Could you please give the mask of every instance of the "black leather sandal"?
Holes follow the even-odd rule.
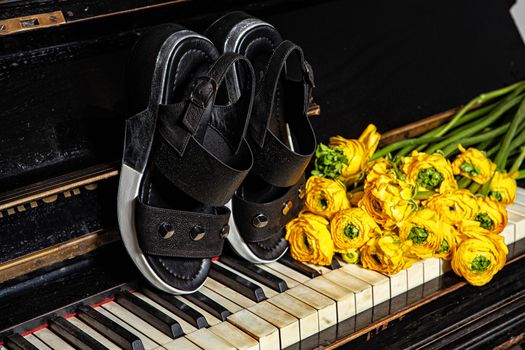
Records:
[[[221,52],[232,52],[244,55],[253,65],[258,80],[254,106],[247,138],[254,155],[254,165],[248,177],[235,194],[231,202],[232,216],[230,220],[231,232],[227,240],[239,255],[254,263],[267,263],[277,260],[286,252],[288,245],[284,238],[286,224],[297,215],[304,203],[303,194],[304,172],[316,148],[315,136],[307,116],[308,104],[314,82],[311,68],[305,60],[301,48],[289,41],[283,41],[280,34],[269,24],[241,12],[233,12],[219,19],[208,28],[205,35],[210,38]],[[228,90],[238,95],[244,88],[248,80],[237,71],[228,75],[227,83],[232,87]]]
[[[130,64],[130,112],[137,113],[126,122],[125,144],[118,194],[118,220],[122,239],[131,258],[144,277],[154,286],[168,293],[177,294],[192,293],[203,284],[210,268],[211,258],[221,255],[224,240],[229,232],[230,211],[225,205],[248,174],[254,159],[245,138],[255,89],[254,74],[251,65],[243,56],[231,53],[221,55],[207,38],[175,25],[165,25],[157,28],[139,41],[134,50]],[[223,82],[225,75],[235,67],[246,80],[240,95],[231,100]]]

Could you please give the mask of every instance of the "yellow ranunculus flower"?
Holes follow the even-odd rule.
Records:
[[[291,256],[295,259],[301,261],[308,262],[320,265],[330,265],[334,252],[333,244],[328,227],[330,223],[325,218],[311,213],[302,213],[296,218],[290,221],[286,226],[286,234],[285,238],[289,243]]]
[[[386,176],[381,176],[373,182],[366,182],[365,185],[364,195],[359,204],[359,206],[369,213],[375,219],[377,223],[388,229],[393,229],[400,222],[407,218],[417,205],[413,199],[413,189],[410,185],[403,181],[390,178]]]
[[[382,177],[390,178],[393,179],[397,179],[394,170],[393,171],[394,166],[393,162],[383,157],[375,160],[369,163],[366,172],[366,182],[372,183]]]
[[[366,156],[367,162],[375,152],[379,143],[381,136],[377,131],[376,125],[369,124],[359,137],[358,140],[363,144],[366,151]]]
[[[517,173],[509,173],[496,171],[494,175],[490,184],[489,197],[505,205],[509,205],[514,203],[517,186],[516,181]]]
[[[442,240],[440,244],[440,248],[434,253],[434,257],[441,258],[446,260],[450,260],[457,246],[459,234],[454,226],[447,223],[443,221],[440,221],[440,224],[444,226],[442,238]]]
[[[450,163],[446,158],[438,154],[429,154],[421,152],[413,151],[411,156],[402,158],[402,163],[401,170],[407,177],[406,182],[417,185],[419,189],[426,190],[430,190],[442,193],[448,190],[452,190],[457,188],[457,184],[454,177]]]
[[[359,179],[368,159],[366,157],[367,154],[364,145],[359,140],[353,139],[347,139],[341,136],[335,136],[329,138],[329,147],[341,150],[346,157],[348,162],[348,164],[342,166],[341,172],[342,180],[345,184],[349,185],[354,183]]]
[[[480,226],[485,229],[489,231],[490,233],[497,234],[501,233],[506,226],[508,222],[508,215],[504,205],[498,202],[487,197],[483,198],[478,198],[479,211],[473,220],[480,222]]]
[[[507,246],[504,244],[503,237],[496,235],[489,235],[487,236],[481,236],[477,238],[469,238],[462,242],[456,250],[452,259],[452,269],[458,275],[464,277],[471,285],[480,286],[488,283],[497,272],[504,266],[508,252]]]
[[[399,229],[399,235],[402,240],[407,241],[411,240],[413,244],[411,250],[413,254],[420,258],[432,258],[436,252],[440,251],[444,236],[444,231],[450,227],[443,225],[436,212],[430,209],[423,209],[413,213],[407,220],[402,223]]]
[[[458,232],[456,239],[458,244],[470,238],[479,238],[490,234],[490,231],[482,227],[480,222],[473,219],[465,219],[456,225]]]
[[[359,263],[360,259],[359,249],[351,249],[349,250],[341,253],[341,256],[343,260],[344,261],[351,264],[355,264]]]
[[[460,189],[458,190],[448,191],[444,193],[433,196],[423,203],[425,207],[427,207],[438,213],[442,219],[451,224],[457,224],[464,220],[473,219],[479,211],[479,206],[476,197],[469,191],[465,189]]]
[[[470,148],[466,150],[460,145],[457,146],[461,152],[452,163],[452,167],[454,175],[462,175],[480,184],[483,184],[490,180],[496,169],[496,165],[488,158],[487,158],[485,153],[475,148]]]
[[[341,253],[345,252],[351,249],[358,249],[369,240],[373,236],[381,235],[381,230],[372,217],[364,210],[360,208],[349,208],[341,211],[334,215],[330,223],[330,229],[335,251]]]
[[[308,210],[315,214],[320,215],[328,219],[330,219],[339,211],[350,207],[346,193],[346,189],[344,185],[336,180],[332,180],[317,176],[311,176],[306,183],[305,188],[306,192],[305,205]]]
[[[386,273],[391,275],[395,274],[403,269],[409,268],[413,263],[415,259],[408,257],[406,253],[410,250],[411,242],[403,242],[396,234],[386,234],[380,237],[370,239],[360,250],[361,264],[366,268]]]
[[[341,173],[342,179],[345,184],[349,185],[354,183],[358,180],[366,166],[369,159],[372,156],[376,149],[380,139],[380,135],[377,131],[374,125],[370,124],[361,135],[358,139],[347,139],[341,136],[334,136],[329,139],[329,147],[334,148],[339,148],[347,158],[348,164],[342,166]]]

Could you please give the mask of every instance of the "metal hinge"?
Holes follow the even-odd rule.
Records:
[[[4,20],[0,20],[0,36],[7,35],[23,31],[54,26],[60,25],[66,23],[64,16],[61,11],[54,11],[54,12],[31,15],[32,16],[25,16],[16,18],[12,18]]]

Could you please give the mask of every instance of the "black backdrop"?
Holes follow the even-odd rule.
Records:
[[[315,96],[322,109],[322,117],[312,120],[321,142],[334,134],[355,138],[370,121],[376,123],[381,132],[459,105],[482,92],[498,88],[525,78],[525,47],[509,12],[508,4],[501,0],[448,0],[432,1],[410,0],[378,0],[356,1],[331,1],[285,12],[264,14],[263,18],[274,24],[285,37],[301,45],[316,73],[317,85]]]
[[[115,16],[98,17],[61,26],[0,37],[0,174],[0,192],[19,187],[103,162],[117,161],[121,158],[125,111],[126,63],[134,43],[149,27],[166,22],[175,22],[200,32],[224,12],[241,9],[274,24],[283,35],[301,45],[316,73],[317,88],[314,94],[322,109],[322,116],[312,121],[321,142],[335,133],[354,138],[372,121],[383,132],[421,118],[455,107],[484,91],[491,90],[525,78],[525,48],[504,0],[365,0],[193,0],[159,8],[150,8]],[[16,17],[24,14],[68,7],[79,7],[72,14],[82,16],[97,6],[104,9],[113,5],[132,6],[154,0],[99,2],[95,0],[47,0],[28,7],[25,1],[13,1],[10,8],[0,0],[0,18]]]

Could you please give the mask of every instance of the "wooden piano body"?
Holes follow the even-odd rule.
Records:
[[[370,68],[374,82],[360,81],[353,70],[332,73],[329,68],[360,60],[345,52],[351,44],[325,41],[304,23],[329,25],[328,13],[339,19],[346,1],[196,1],[168,1],[156,0],[106,4],[94,1],[49,1],[31,5],[21,1],[0,1],[0,28],[16,28],[0,34],[0,162],[0,349],[30,349],[30,344],[43,349],[95,348],[198,349],[267,349],[276,348],[304,349],[345,347],[362,349],[449,348],[508,348],[523,341],[525,329],[525,189],[518,193],[516,204],[509,208],[510,223],[504,233],[509,248],[508,265],[485,287],[473,288],[449,272],[449,266],[433,258],[391,277],[340,263],[328,268],[314,268],[284,260],[264,267],[240,265],[232,257],[214,263],[214,273],[199,295],[173,298],[157,293],[142,282],[121,245],[116,227],[115,203],[125,106],[125,61],[134,42],[149,26],[173,20],[199,31],[217,15],[229,9],[243,9],[269,20],[303,46],[317,72],[316,101],[322,106],[323,116],[312,119],[321,141],[336,133],[354,137],[367,122],[376,122],[382,131],[419,121],[385,134],[384,142],[411,136],[446,120],[453,112],[446,112],[423,121],[419,118],[457,105],[480,92],[525,78],[525,67],[519,63],[511,70],[486,73],[488,77],[465,81],[448,95],[444,91],[437,102],[415,86],[405,95],[398,91],[369,94],[388,82],[380,81],[392,65],[383,71]],[[502,18],[501,33],[512,33],[503,5],[483,4]],[[515,54],[517,58],[525,57],[523,42]],[[395,100],[398,96],[414,98],[412,103]],[[384,14],[378,15],[383,21],[392,24]],[[340,23],[327,31],[341,29]],[[354,19],[360,15],[347,14]]]

